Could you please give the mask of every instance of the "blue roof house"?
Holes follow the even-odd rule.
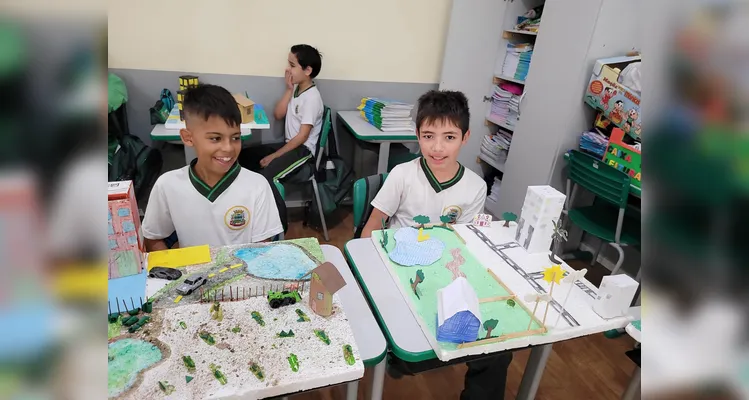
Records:
[[[437,340],[441,342],[463,343],[476,341],[481,323],[478,297],[468,281],[463,277],[459,277],[450,284],[437,291]]]

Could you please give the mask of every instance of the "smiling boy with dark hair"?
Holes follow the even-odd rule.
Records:
[[[467,99],[463,93],[456,91],[440,91],[432,90],[419,97],[416,119],[417,135],[422,157],[396,166],[390,173],[372,203],[373,211],[362,233],[362,237],[370,237],[373,230],[381,229],[381,220],[389,219],[390,227],[415,226],[413,218],[418,215],[426,215],[433,221],[440,221],[440,216],[449,215],[451,223],[470,224],[475,215],[483,212],[487,191],[486,183],[477,174],[461,165],[457,160],[460,150],[470,137],[469,123],[470,115]],[[512,359],[512,353],[507,352],[466,363],[468,368],[465,378],[464,389],[460,395],[461,400],[503,399],[508,367]]]
[[[167,249],[164,239],[176,231],[181,247],[208,244],[214,246],[257,242],[269,239],[283,231],[272,192],[267,180],[260,175],[240,167],[237,161],[241,148],[241,118],[237,104],[232,95],[225,89],[219,86],[203,84],[186,92],[183,105],[186,127],[179,132],[185,146],[194,147],[197,157],[186,167],[168,172],[159,177],[152,190],[143,222],[142,229],[148,251]]]

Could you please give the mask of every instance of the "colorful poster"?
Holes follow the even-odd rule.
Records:
[[[625,132],[619,128],[613,128],[608,146],[604,158],[605,162],[628,174],[631,178],[631,184],[641,189],[641,154],[640,149],[627,144],[623,140]]]

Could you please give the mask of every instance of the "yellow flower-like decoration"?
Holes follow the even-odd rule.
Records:
[[[544,275],[543,280],[550,283],[551,283],[552,281],[559,285],[561,280],[564,276],[564,272],[560,265],[552,265],[554,266],[544,269]]]

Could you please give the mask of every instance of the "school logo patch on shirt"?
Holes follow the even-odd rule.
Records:
[[[460,217],[462,213],[462,209],[458,206],[454,205],[446,207],[442,210],[442,215],[446,215],[450,217],[450,224],[455,224]]]
[[[227,227],[233,230],[240,230],[244,228],[248,225],[250,218],[250,212],[246,207],[242,206],[234,206],[227,211],[225,215],[225,223]]]

